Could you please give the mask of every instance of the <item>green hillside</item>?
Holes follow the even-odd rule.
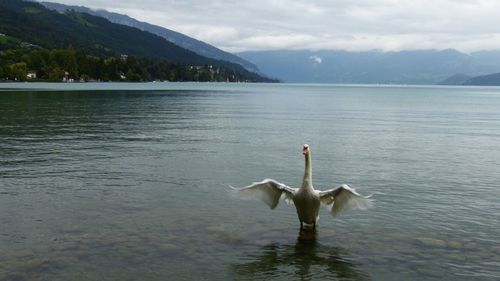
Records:
[[[71,10],[96,16],[105,18],[111,22],[137,28],[157,35],[181,47],[194,52],[202,56],[218,60],[222,60],[235,63],[241,65],[246,69],[252,72],[259,73],[259,71],[257,67],[251,63],[233,54],[226,52],[208,44],[175,31],[162,27],[139,21],[126,15],[111,12],[101,9],[96,10],[81,6],[67,5],[49,2],[41,2],[41,4],[50,9],[65,12]]]
[[[24,42],[22,47],[41,48],[51,50],[65,50],[69,48],[77,50],[89,56],[94,56],[102,58],[109,57],[119,57],[123,55],[144,58],[143,62],[159,59],[188,66],[213,66],[222,69],[227,72],[232,72],[244,80],[253,81],[268,81],[268,80],[246,70],[239,65],[207,58],[180,47],[156,35],[131,27],[112,23],[105,19],[87,14],[74,12],[60,13],[48,9],[38,3],[18,0],[0,0],[0,32],[4,42],[0,38],[0,50],[10,49],[15,41]]]

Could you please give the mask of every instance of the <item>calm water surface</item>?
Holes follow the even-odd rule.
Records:
[[[34,89],[0,91],[0,280],[398,280],[500,280],[500,88],[392,87],[293,85],[170,84],[114,84],[75,86],[43,84],[15,84]],[[312,147],[315,188],[324,190],[346,182],[363,194],[373,194],[377,206],[369,211],[353,211],[337,218],[330,217],[326,209],[322,210],[318,233],[309,233],[308,240],[299,240],[299,226],[294,207],[281,203],[276,210],[270,210],[261,202],[235,200],[228,195],[228,185],[243,186],[269,176],[294,187],[300,184],[303,171],[302,143],[309,143]],[[85,92],[77,87],[96,88]]]

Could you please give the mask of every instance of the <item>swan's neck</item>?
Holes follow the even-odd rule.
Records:
[[[311,158],[311,154],[309,151],[305,157],[305,170],[303,180],[302,188],[311,189],[313,189],[312,184],[312,167]]]

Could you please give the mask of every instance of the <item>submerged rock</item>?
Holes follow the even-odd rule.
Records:
[[[319,233],[320,238],[330,238],[335,236],[336,235],[336,231],[333,229],[321,229],[318,231]]]
[[[445,273],[441,270],[439,268],[435,268],[423,266],[419,268],[418,267],[417,272],[420,274],[427,277],[432,278],[438,278],[440,279],[445,276]]]
[[[446,256],[450,257],[449,258],[455,261],[460,262],[465,262],[467,260],[467,256],[462,253],[453,253]]]
[[[478,249],[479,247],[479,245],[477,243],[473,242],[467,242],[469,243],[465,243],[463,247],[465,249],[471,250]]]
[[[423,246],[435,248],[443,248],[447,247],[447,245],[446,241],[438,239],[425,237],[420,237],[422,238],[416,238],[416,239],[418,243],[419,244]]]
[[[69,251],[78,250],[82,248],[79,242],[72,242],[67,242],[59,243],[53,246],[53,250],[60,251]]]
[[[164,251],[168,251],[177,250],[179,247],[177,245],[168,243],[158,244],[158,249]]]
[[[0,275],[1,279],[0,280],[13,280],[20,281],[29,280],[29,276],[24,272],[11,272],[9,273],[8,273],[4,276]]]
[[[463,244],[461,242],[457,241],[448,241],[448,243],[447,244],[449,248],[456,249],[463,249]]]

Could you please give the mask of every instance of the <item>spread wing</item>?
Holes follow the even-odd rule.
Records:
[[[272,210],[277,206],[282,195],[284,195],[286,201],[289,203],[291,202],[293,195],[297,189],[290,187],[271,179],[266,179],[260,182],[256,182],[248,186],[238,189],[231,187],[234,191],[234,195],[238,198],[243,199],[258,199],[262,201],[268,205]]]
[[[373,206],[373,201],[367,197],[362,196],[358,193],[352,188],[344,184],[336,188],[324,191],[319,192],[321,202],[325,204],[329,208],[332,215],[336,216],[341,213],[348,210],[353,209],[358,209],[365,210]]]

